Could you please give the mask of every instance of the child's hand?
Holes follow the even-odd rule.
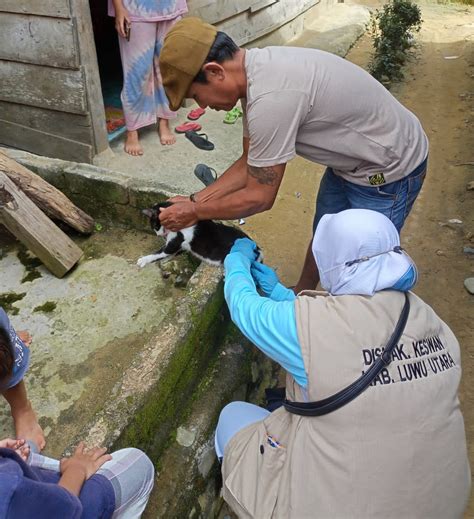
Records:
[[[25,345],[29,347],[31,345],[32,341],[32,336],[26,331],[18,331],[17,334],[20,339]]]
[[[88,479],[105,463],[113,458],[109,454],[105,454],[107,449],[96,447],[86,450],[83,442],[80,442],[76,448],[74,454],[70,457],[61,459],[60,466],[61,474],[71,471],[75,472],[76,471],[84,475],[86,481]]]
[[[19,440],[15,439],[8,438],[0,441],[0,448],[8,448],[13,450],[25,461],[27,460],[30,452],[30,447],[23,438]]]
[[[115,17],[115,27],[118,33],[121,37],[126,38],[127,32],[126,25],[131,26],[131,19],[129,14],[127,10],[122,6],[115,9],[116,16]]]

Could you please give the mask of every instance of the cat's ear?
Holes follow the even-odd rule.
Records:
[[[152,217],[154,213],[152,209],[147,209],[149,208],[142,210],[142,214],[143,214],[149,218],[151,218]]]

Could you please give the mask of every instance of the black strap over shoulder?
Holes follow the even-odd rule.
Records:
[[[383,368],[389,365],[392,360],[392,353],[400,338],[406,325],[410,309],[409,295],[405,291],[405,302],[400,316],[394,331],[382,353],[367,371],[359,378],[354,382],[337,393],[322,400],[310,402],[293,402],[285,399],[283,405],[288,412],[303,416],[320,416],[334,411],[345,405],[354,399],[367,389]]]

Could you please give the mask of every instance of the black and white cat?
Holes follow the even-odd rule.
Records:
[[[156,234],[165,238],[166,242],[162,248],[153,254],[140,257],[137,262],[138,267],[143,267],[148,264],[176,254],[181,251],[187,251],[199,259],[215,266],[220,266],[236,240],[240,238],[248,238],[248,235],[238,228],[209,220],[200,221],[194,225],[177,232],[168,231],[161,225],[159,217],[160,209],[171,206],[171,202],[156,203],[152,208],[141,211],[150,219],[151,227]],[[257,261],[261,261],[262,254],[259,248]]]

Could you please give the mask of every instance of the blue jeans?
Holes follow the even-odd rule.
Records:
[[[354,208],[368,209],[380,212],[389,218],[400,233],[403,225],[424,182],[427,166],[427,158],[412,173],[400,180],[380,186],[363,186],[349,182],[341,177],[335,175],[331,168],[327,168],[321,181],[316,203],[316,211],[313,226],[313,233],[323,215],[337,213],[347,209]]]

